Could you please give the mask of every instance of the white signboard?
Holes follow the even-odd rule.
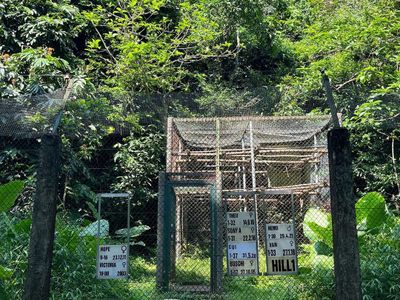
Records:
[[[123,244],[121,245],[98,245],[97,264],[97,279],[111,279],[128,278],[128,245]]]
[[[297,274],[298,270],[297,263],[296,242],[295,237],[295,233],[293,224],[265,224],[265,231],[266,237],[267,271],[267,275],[282,275]]]
[[[256,220],[255,213],[251,211],[249,212],[227,212],[227,252],[228,274],[234,276],[241,276],[258,275],[258,258],[257,239]]]

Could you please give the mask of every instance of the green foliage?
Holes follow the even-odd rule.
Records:
[[[114,157],[117,172],[123,175],[118,176],[115,185],[116,190],[127,190],[132,191],[132,196],[134,200],[134,204],[138,205],[146,203],[150,200],[155,199],[154,187],[156,186],[156,177],[161,167],[161,160],[164,150],[164,136],[157,133],[146,132],[146,134],[141,137],[132,136],[125,138],[123,142],[115,145],[117,151]]]
[[[305,2],[313,12],[312,17],[305,15],[304,21],[306,21],[302,34],[301,39],[291,39],[289,43],[300,59],[300,64],[294,76],[287,77],[287,84],[292,86],[290,90],[294,92],[297,90],[302,105],[312,101],[314,106],[318,100],[318,105],[325,106],[323,94],[319,92],[320,88],[320,79],[319,70],[324,67],[332,78],[338,106],[347,112],[351,112],[354,108],[354,104],[371,95],[371,90],[385,86],[389,86],[397,81],[396,70],[391,62],[396,60],[396,45],[392,42],[396,37],[399,24],[396,6],[396,1],[385,0],[373,1],[360,0],[355,2],[347,1],[333,4],[311,1],[303,1],[299,6],[295,5],[291,7],[292,12],[298,20],[298,10],[303,8]]]
[[[116,134],[117,128],[120,130],[130,130],[135,131],[140,127],[135,114],[122,113],[120,107],[112,105],[110,101],[103,97],[96,97],[97,94],[85,98],[80,98],[68,103],[59,130],[62,137],[63,147],[62,153],[64,162],[62,171],[65,184],[65,197],[64,202],[71,208],[75,210],[82,209],[89,215],[93,215],[91,205],[95,204],[97,200],[94,191],[104,186],[111,186],[115,176],[113,168],[113,163],[111,154],[107,161],[110,165],[100,177],[95,175],[91,168],[96,167],[96,158],[100,155],[110,155],[100,151],[104,148],[104,140],[112,134]],[[109,145],[108,147],[112,149],[113,145]]]
[[[97,241],[96,237],[90,236],[80,237],[81,228],[78,224],[68,223],[62,220],[58,220],[53,261],[52,278],[52,283],[51,292],[53,299],[71,299],[94,298],[110,298],[119,297],[115,294],[115,290],[110,288],[110,284],[96,279],[96,265]],[[122,291],[123,288],[117,283]]]
[[[82,65],[82,60],[76,57],[76,39],[85,26],[84,20],[81,16],[79,9],[69,1],[54,1],[50,0],[21,2],[14,0],[4,0],[0,6],[0,51],[1,55],[0,64],[0,97],[5,98],[16,96],[20,94],[33,93],[52,90],[64,85],[64,73],[80,73],[77,67]]]
[[[129,236],[132,238],[140,236],[141,234],[150,229],[150,227],[146,225],[140,225],[130,228],[129,232]],[[115,234],[120,236],[121,237],[127,236],[128,235],[128,231],[127,228],[123,228],[116,231]]]
[[[0,280],[5,280],[10,278],[11,277],[13,273],[12,269],[6,268],[0,265]]]
[[[373,192],[367,194],[356,203],[357,225],[359,230],[366,231],[360,237],[359,241],[362,281],[362,291],[364,299],[397,299],[400,287],[399,251],[400,219],[386,212],[384,198],[379,193]],[[299,280],[303,280],[302,274],[307,274],[304,278],[305,296],[330,299],[334,298],[334,282],[332,248],[326,246],[324,235],[320,233],[327,227],[327,214],[311,208],[306,214],[308,222],[303,224],[304,231],[313,244],[309,245],[301,245],[305,252],[299,256],[299,264],[304,265],[300,270]],[[315,227],[308,227],[312,219],[311,212],[316,218],[315,222],[311,222]],[[319,226],[316,221],[323,220]]]
[[[14,204],[14,203],[18,197],[21,193],[24,187],[24,181],[17,180],[4,184],[0,185],[0,213],[3,212],[7,212]]]
[[[298,298],[303,299],[335,299],[335,281],[333,269],[333,256],[319,255],[312,251],[299,257],[299,263],[307,267],[299,268],[298,283],[301,288],[301,292]]]
[[[144,280],[143,287],[130,286],[128,281],[115,281],[97,280],[96,275],[96,268],[97,238],[92,236],[81,236],[82,228],[79,221],[74,221],[58,218],[56,224],[56,229],[52,270],[51,299],[92,299],[96,298],[109,299],[141,299],[130,295],[135,294],[143,296],[144,291],[149,288],[148,284],[154,285],[155,271],[155,265],[137,257],[131,256],[131,274]],[[29,229],[30,219],[20,220],[16,218],[11,218],[12,229],[5,221],[0,217],[0,230],[2,234],[2,243],[0,243],[0,250],[2,254],[0,258],[0,299],[7,299],[11,295],[18,299],[22,298],[25,271],[27,266],[29,239]],[[140,270],[140,274],[136,271]]]
[[[399,185],[398,178],[399,162],[396,158],[400,153],[399,141],[400,137],[399,125],[399,96],[395,94],[390,95],[378,94],[373,97],[375,98],[357,106],[353,116],[345,122],[346,127],[350,129],[353,148],[355,153],[354,168],[358,189],[375,190],[388,195],[394,195],[398,194]],[[397,199],[396,206],[400,205]]]
[[[214,83],[204,83],[200,86],[202,91],[200,95],[196,97],[195,101],[198,105],[198,110],[199,114],[207,116],[225,116],[243,114],[253,114],[261,112],[269,114],[274,110],[278,97],[276,89],[264,86],[265,87],[255,87],[239,89],[228,85],[220,80]]]
[[[304,217],[303,226],[303,230],[304,234],[310,241],[314,243],[314,249],[317,254],[326,254],[330,255],[332,252],[333,243],[332,228],[332,220],[330,214],[316,208],[310,208],[306,213]]]
[[[323,1],[319,0],[228,1],[204,0],[96,1],[45,0],[29,1],[3,0],[0,7],[0,97],[6,100],[22,94],[33,94],[51,91],[65,85],[64,74],[70,72],[74,76],[73,96],[67,104],[60,127],[63,143],[63,166],[60,189],[61,208],[92,220],[95,215],[96,191],[108,188],[132,192],[134,205],[141,209],[156,199],[157,174],[164,164],[164,135],[160,133],[167,115],[220,115],[246,113],[279,114],[291,115],[326,111],[325,96],[321,88],[320,69],[324,68],[332,80],[335,99],[352,139],[356,190],[360,195],[376,189],[399,209],[399,90],[399,6],[396,0]],[[95,241],[94,236],[81,236],[83,225],[59,221],[57,228],[53,294],[55,299],[103,298],[142,299],[145,291],[154,290],[155,264],[135,257],[134,265],[141,270],[135,277],[147,283],[138,288],[97,282],[94,275]],[[364,293],[367,298],[395,298],[398,293],[398,223],[386,214],[384,198],[377,194],[366,194],[357,204],[357,218],[359,229],[364,231],[360,240],[364,275]],[[314,209],[307,212],[303,225],[304,233],[313,245],[303,248],[312,258],[306,268],[313,275],[300,280],[306,298],[333,298],[332,247],[332,227],[329,213]],[[26,269],[27,245],[30,220],[4,214],[0,221],[2,235],[0,264],[5,267],[0,273],[0,298],[4,298],[5,290],[17,298],[22,297],[22,270]],[[18,202],[30,202],[34,192],[35,162],[37,158],[31,153],[5,144],[0,154],[1,183],[23,179],[29,188]],[[236,289],[232,297],[249,295],[249,290],[256,295],[265,295],[265,286],[258,282],[251,286],[233,281],[231,286]],[[202,257],[185,257],[186,264],[208,265]],[[131,229],[134,237],[146,227],[140,225]],[[282,298],[294,298],[293,292],[284,290]],[[99,156],[108,157],[100,163],[106,168],[99,173]],[[43,122],[43,115],[37,114],[31,118],[37,122]],[[6,209],[10,208],[15,199],[7,202]],[[270,286],[272,292],[281,286]],[[15,270],[9,278],[8,269]],[[101,151],[107,147],[107,156]]]
[[[333,237],[332,218],[331,214],[316,208],[310,208],[305,215],[303,223],[303,231],[305,236],[310,240],[313,245],[313,251],[319,255],[332,255],[333,243]],[[356,211],[356,216],[357,228],[360,232],[364,231],[375,232],[385,221],[388,215],[384,197],[380,194],[376,192],[370,192],[358,200],[355,205]]]
[[[398,46],[400,23],[398,1],[388,0],[370,1],[366,0],[350,1],[304,1],[287,1],[288,5],[286,17],[281,21],[282,29],[281,34],[282,42],[293,54],[295,58],[294,68],[282,76],[278,84],[282,92],[281,99],[277,106],[280,114],[307,113],[316,108],[323,110],[327,107],[326,98],[321,88],[321,79],[320,70],[324,68],[331,79],[336,105],[343,114],[345,126],[350,129],[355,161],[354,166],[356,186],[360,194],[375,190],[395,198],[399,191],[398,176],[399,162],[392,163],[392,157],[399,157],[398,141],[399,137],[398,127],[399,121],[399,71],[397,67],[399,61]],[[390,145],[393,139],[395,146],[393,152]],[[393,199],[397,206],[399,208],[398,200]]]
[[[391,216],[379,230],[377,234],[364,236],[365,243],[361,247],[360,252],[362,275],[362,290],[364,299],[398,299],[400,292],[400,218]]]
[[[0,257],[0,264],[3,276],[0,279],[0,295],[5,295],[4,299],[9,299],[10,295],[16,298],[22,298],[23,286],[25,279],[24,275],[27,268],[28,249],[29,243],[30,220],[21,220],[14,217],[10,217],[3,213],[0,219],[0,229],[2,240],[0,244],[0,251],[2,254]]]
[[[384,197],[380,194],[376,192],[370,192],[358,200],[355,207],[356,209],[356,217],[358,226],[358,230],[372,230],[378,227],[384,223],[387,217],[386,209],[386,205]]]
[[[32,48],[45,46],[53,48],[58,52],[71,54],[74,43],[74,39],[80,33],[84,26],[78,7],[72,4],[70,0],[62,1],[58,1],[46,0],[22,2],[13,0],[4,0],[0,7],[0,39],[4,41],[0,47],[0,51],[15,53],[24,48]]]
[[[106,6],[97,6],[93,10],[84,13],[85,17],[92,25],[97,33],[96,37],[89,42],[87,50],[91,59],[91,64],[101,71],[106,73],[106,83],[115,88],[142,93],[155,92],[166,92],[179,88],[184,88],[186,80],[194,75],[186,66],[192,63],[216,56],[225,55],[225,48],[223,44],[216,41],[220,34],[217,24],[206,17],[206,7],[200,2],[178,1],[156,1],[125,1],[111,2]],[[163,12],[170,11],[169,15]]]

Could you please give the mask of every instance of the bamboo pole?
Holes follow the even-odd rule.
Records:
[[[247,190],[246,175],[246,169],[245,165],[242,165],[242,173],[243,171],[242,175],[243,185],[242,184],[243,188],[243,191],[246,191]],[[243,136],[241,141],[242,147],[242,151],[246,150],[245,149],[245,144]],[[242,161],[245,161],[245,157],[243,155],[242,157]]]
[[[254,141],[253,130],[253,123],[251,120],[249,123],[250,150],[251,148],[251,164],[252,186],[252,191],[256,191],[256,173],[255,152]],[[256,242],[257,256],[257,272],[257,276],[259,272],[259,259],[258,250],[259,246],[258,227],[258,218],[257,195],[254,195],[254,204],[255,222],[256,226],[255,227]]]

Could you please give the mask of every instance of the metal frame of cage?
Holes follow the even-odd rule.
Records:
[[[196,217],[209,215],[212,222],[207,230],[211,236],[211,258],[210,285],[209,289],[200,286],[183,289],[184,291],[215,292],[222,291],[224,272],[223,260],[225,243],[223,230],[226,195],[238,194],[233,201],[241,203],[251,194],[254,210],[267,193],[278,195],[280,190],[290,191],[301,207],[307,207],[312,203],[322,206],[329,210],[329,177],[327,153],[326,133],[331,124],[331,116],[260,117],[197,118],[177,119],[169,118],[167,125],[167,166],[162,185],[167,184],[168,188],[159,194],[159,252],[160,254],[160,235],[163,235],[163,220],[160,216],[166,213],[164,203],[173,201],[169,211],[174,217],[167,222],[171,222],[171,231],[168,235],[170,243],[167,251],[164,247],[164,257],[170,255],[170,274],[158,277],[158,285],[166,289],[171,287],[176,290],[182,289],[179,285],[185,286],[185,282],[175,282],[177,266],[181,257],[185,255],[186,246],[198,241],[193,240],[195,231],[188,230],[188,222],[194,229],[196,225],[189,219],[190,213]],[[192,180],[201,180],[214,187],[214,194],[199,187],[190,186]],[[202,198],[214,198],[216,214],[212,212],[213,206],[205,207],[212,202],[203,201],[203,214],[199,208]],[[163,261],[159,256],[158,270],[165,270],[165,265],[161,267]],[[281,123],[294,127],[288,129],[279,127]],[[282,180],[283,174],[287,174],[287,180]],[[180,184],[186,185],[185,189],[179,188]],[[168,197],[169,192],[174,197]],[[192,202],[194,206],[187,207]],[[262,143],[265,135],[266,142]],[[167,183],[173,182],[173,186]],[[300,127],[295,129],[296,124]]]

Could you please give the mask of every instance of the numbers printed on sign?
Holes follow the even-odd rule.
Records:
[[[280,239],[290,238],[291,239],[294,237],[292,233],[288,234],[287,233],[285,234],[280,234]]]
[[[229,256],[230,259],[237,259],[238,257],[238,253],[230,253]]]
[[[227,223],[228,226],[235,226],[236,225],[235,220],[228,220]]]
[[[98,251],[97,260],[97,278],[102,279],[115,279],[120,278],[120,279],[128,277],[128,265],[129,267],[128,252],[129,252],[128,245],[124,244],[120,245],[100,245],[97,250]]]
[[[254,241],[256,240],[256,236],[254,235],[243,235],[243,241]]]
[[[252,253],[246,252],[248,253],[242,253],[242,258],[245,259],[253,259],[257,257],[256,253]]]
[[[296,249],[283,249],[283,256],[292,256],[296,255],[295,250]]]
[[[234,276],[241,276],[258,275],[258,263],[257,256],[258,258],[256,220],[254,212],[227,212],[227,244],[228,274]]]
[[[297,263],[296,242],[295,237],[294,224],[266,224],[265,228],[266,240],[267,268],[267,275],[274,275],[297,274]]]
[[[109,276],[109,271],[99,271],[99,275],[102,276]]]
[[[256,274],[256,270],[254,269],[241,269],[240,272],[241,275],[252,275]]]
[[[113,260],[125,260],[127,258],[126,255],[113,255]]]

